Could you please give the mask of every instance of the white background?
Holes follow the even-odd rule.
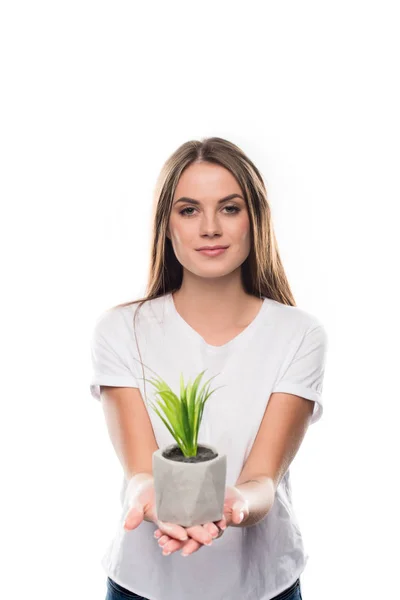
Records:
[[[89,340],[94,321],[105,308],[144,295],[149,258],[151,198],[157,175],[167,157],[185,141],[216,135],[238,144],[261,170],[266,184],[281,256],[297,305],[321,319],[329,334],[330,347],[324,385],[325,410],[322,420],[310,428],[291,467],[294,503],[310,559],[301,580],[304,600],[393,598],[398,592],[399,495],[395,491],[398,477],[399,251],[399,25],[396,2],[314,1],[179,2],[75,1],[62,2],[2,2],[0,11],[1,101],[1,282],[2,412],[1,425],[1,596],[7,599],[36,596],[44,599],[105,598],[105,575],[99,563],[117,524],[122,470],[109,440],[101,407],[89,394],[90,364]]]

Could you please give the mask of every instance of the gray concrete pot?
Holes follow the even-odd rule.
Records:
[[[216,448],[208,444],[198,444],[198,456],[185,458],[179,447],[176,443],[157,450],[153,454],[152,461],[157,517],[162,521],[181,525],[187,527],[220,520],[223,516],[223,509],[225,497],[227,460],[225,455],[219,455]],[[174,454],[174,460],[167,457]],[[205,458],[207,453],[212,459]]]

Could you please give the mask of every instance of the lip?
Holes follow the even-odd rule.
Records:
[[[210,249],[206,249],[198,250],[198,252],[208,256],[217,256],[225,252],[228,248],[229,247],[216,247],[218,248]]]
[[[206,250],[221,249],[225,249],[229,247],[226,245],[217,245],[219,244],[215,245],[205,246],[198,249],[196,250]]]

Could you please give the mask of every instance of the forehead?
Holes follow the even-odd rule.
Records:
[[[241,189],[236,179],[230,171],[222,166],[209,163],[193,163],[184,170],[179,180],[175,193],[175,198],[184,195],[196,199],[200,199],[208,197],[213,197],[218,198],[234,192],[241,193]]]

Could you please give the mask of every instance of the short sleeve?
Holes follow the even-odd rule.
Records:
[[[129,364],[126,332],[121,328],[123,324],[116,313],[107,312],[98,319],[93,330],[91,340],[91,360],[92,370],[90,384],[90,390],[91,394],[95,399],[100,400],[100,385],[120,387],[132,387],[139,388],[138,382]]]
[[[323,408],[322,393],[328,343],[327,333],[325,329],[321,324],[307,331],[302,340],[294,356],[286,369],[273,388],[272,392],[281,392],[293,394],[314,401],[314,408],[310,424],[314,423],[320,419],[323,413]]]

